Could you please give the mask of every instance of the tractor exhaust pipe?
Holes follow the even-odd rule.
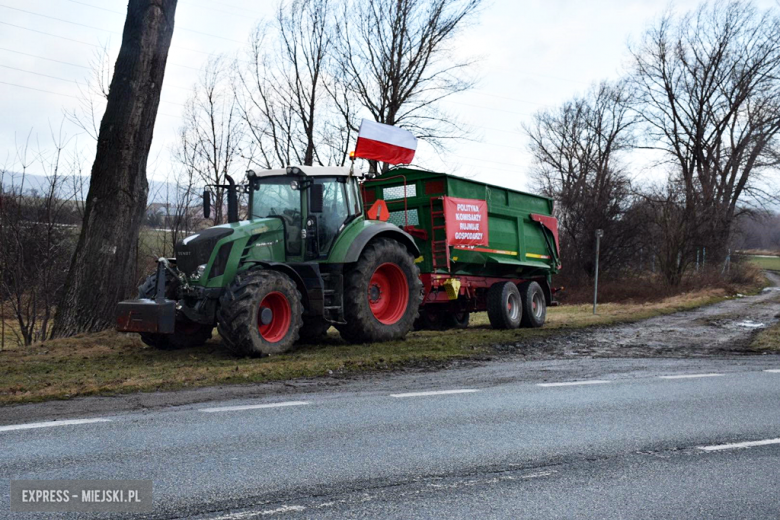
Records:
[[[228,223],[234,223],[239,221],[238,210],[237,187],[235,182],[230,175],[225,174],[225,176],[229,186],[227,190],[227,199]]]

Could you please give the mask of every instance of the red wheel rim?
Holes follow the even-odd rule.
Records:
[[[409,299],[409,289],[407,280],[403,272],[397,265],[390,263],[384,263],[377,268],[370,279],[368,290],[369,305],[374,316],[381,324],[390,325],[396,323],[402,318],[406,311]]]
[[[266,295],[260,303],[257,317],[259,334],[267,341],[273,343],[280,341],[286,336],[291,324],[291,308],[288,300],[286,296],[280,292],[275,291]],[[262,324],[262,313],[263,309],[269,309],[272,314],[271,321],[267,324]]]

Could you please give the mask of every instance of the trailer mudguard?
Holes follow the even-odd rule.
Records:
[[[384,237],[393,239],[404,245],[415,258],[420,257],[420,250],[411,235],[402,230],[396,225],[384,222],[377,222],[364,228],[353,240],[343,260],[344,263],[350,263],[358,261],[360,255],[367,244],[374,238]]]

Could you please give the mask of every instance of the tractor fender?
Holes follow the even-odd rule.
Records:
[[[294,268],[287,264],[275,262],[258,262],[256,261],[251,264],[250,270],[260,268],[267,270],[276,271],[284,274],[290,277],[300,292],[303,299],[303,304],[305,308],[309,308],[309,296],[306,284],[301,276]]]
[[[415,242],[412,236],[395,225],[390,223],[382,222],[364,228],[353,240],[347,252],[343,261],[345,263],[357,262],[365,246],[374,238],[389,238],[397,241],[404,245],[411,254],[416,258],[420,256],[420,251]]]

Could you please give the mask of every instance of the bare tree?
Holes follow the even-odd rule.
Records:
[[[65,113],[66,118],[82,130],[94,140],[98,140],[99,122],[103,115],[108,97],[111,79],[113,72],[110,59],[109,44],[107,43],[96,49],[90,62],[90,75],[83,85],[78,85],[80,93],[78,108],[72,110]]]
[[[247,124],[255,145],[255,160],[262,167],[285,166],[293,163],[307,165],[327,163],[327,157],[321,157],[318,148],[326,123],[323,107],[328,98],[324,88],[326,66],[334,39],[331,0],[294,0],[280,3],[273,22],[258,25],[251,36],[247,60],[236,61],[238,82],[236,95],[240,101],[241,113]]]
[[[352,0],[345,2],[337,29],[341,36],[338,47],[334,75],[340,78],[344,86],[372,116],[377,122],[404,127],[436,147],[442,148],[444,140],[464,136],[453,118],[442,110],[439,101],[472,87],[474,83],[467,73],[473,61],[456,59],[451,52],[451,45],[459,30],[479,8],[482,0]],[[339,96],[333,96],[339,106]]]
[[[717,257],[725,252],[735,217],[739,215],[741,205],[771,196],[760,184],[760,176],[777,164],[778,134],[780,130],[780,18],[776,9],[760,13],[750,1],[717,1],[679,18],[669,14],[645,34],[641,44],[633,50],[635,66],[633,77],[637,98],[637,109],[643,120],[646,138],[644,147],[661,151],[674,172],[669,187],[682,190],[678,200],[684,210],[683,221],[688,232],[678,239],[696,247],[707,247],[708,254]],[[691,248],[681,244],[675,248],[682,255],[692,255]],[[679,265],[690,264],[690,258],[680,258]]]
[[[114,326],[115,304],[132,293],[136,282],[137,240],[147,198],[146,168],[174,24],[177,0],[129,0],[122,43],[109,90],[106,110],[101,122],[81,232],[68,274],[64,292],[56,315],[53,336],[60,337],[91,331],[98,331]]]
[[[246,129],[240,115],[236,100],[231,89],[227,66],[223,57],[218,57],[210,60],[206,65],[192,95],[185,108],[185,121],[181,131],[177,156],[190,178],[197,179],[202,183],[212,185],[226,183],[226,175],[234,174],[240,159],[240,146]],[[219,188],[211,188],[214,195],[214,224],[221,224],[224,216],[223,204],[225,196],[224,190]]]
[[[623,266],[629,260],[637,239],[637,234],[629,218],[632,199],[629,180],[620,161],[620,155],[631,149],[633,142],[632,126],[636,120],[629,112],[629,96],[624,82],[613,86],[603,82],[583,97],[567,102],[557,109],[539,112],[525,129],[531,140],[530,149],[534,159],[533,175],[541,191],[556,200],[564,259],[591,276],[594,268],[595,230],[605,230],[602,252],[603,265],[606,269]]]
[[[29,141],[19,148],[17,156],[18,175],[0,169],[0,242],[3,246],[0,250],[0,301],[10,307],[15,323],[11,328],[20,344],[28,345],[47,338],[58,294],[64,285],[67,268],[75,243],[71,229],[64,222],[73,211],[71,201],[63,196],[63,177],[73,172],[62,169],[69,164],[64,158],[68,140],[60,128],[58,135],[53,132],[54,149],[48,153],[39,146],[37,152],[30,157]],[[32,165],[44,172],[44,182],[31,187],[27,183],[27,172]],[[6,316],[0,315],[0,321]]]

